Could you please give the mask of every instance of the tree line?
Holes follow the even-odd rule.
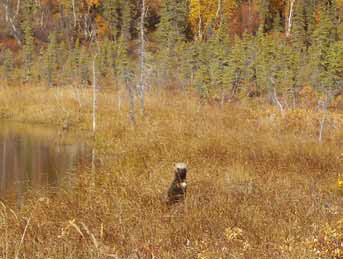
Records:
[[[245,96],[267,95],[273,102],[278,103],[281,97],[291,104],[296,105],[298,92],[306,85],[313,87],[316,91],[331,96],[338,93],[343,85],[343,1],[339,0],[272,0],[145,0],[145,7],[142,0],[0,0],[1,13],[0,38],[1,45],[0,59],[1,77],[6,84],[44,83],[50,86],[74,85],[86,86],[92,82],[92,65],[94,59],[97,70],[96,74],[100,81],[117,88],[123,85],[136,85],[144,79],[146,88],[179,88],[184,90],[195,89],[202,98],[217,96],[223,103],[226,98]]]

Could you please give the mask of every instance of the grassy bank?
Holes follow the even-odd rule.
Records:
[[[42,190],[27,194],[26,201],[20,208],[16,208],[11,200],[2,201],[0,205],[0,258],[75,258],[308,258],[328,257],[336,254],[343,257],[341,245],[343,224],[339,221],[343,216],[341,191],[336,183],[342,171],[343,116],[331,110],[326,118],[323,143],[318,142],[319,124],[323,114],[314,110],[286,110],[282,115],[276,108],[257,102],[226,104],[222,109],[214,104],[199,105],[198,98],[177,93],[164,93],[147,95],[145,119],[137,111],[137,127],[132,129],[128,117],[128,106],[125,100],[120,111],[118,107],[117,95],[109,91],[99,92],[96,137],[91,138],[91,91],[79,91],[71,88],[53,89],[26,87],[0,90],[0,117],[7,119],[53,125],[61,128],[67,124],[69,130],[75,133],[82,131],[89,144],[94,146],[97,159],[95,170],[79,167],[77,176],[71,176],[60,191]],[[188,195],[185,204],[171,209],[164,205],[165,194],[173,175],[173,162],[185,161],[189,167]]]

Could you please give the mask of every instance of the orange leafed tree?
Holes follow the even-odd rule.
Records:
[[[97,6],[101,4],[102,0],[86,0],[86,2],[88,5],[89,6]]]

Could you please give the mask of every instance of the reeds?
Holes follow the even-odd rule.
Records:
[[[196,97],[184,97],[176,93],[161,92],[158,96],[146,94],[144,120],[137,111],[137,124],[134,129],[129,124],[128,103],[124,103],[120,112],[117,108],[115,94],[109,91],[100,92],[98,96],[97,133],[93,139],[91,132],[91,93],[86,89],[82,91],[81,106],[75,98],[73,89],[50,89],[29,87],[18,92],[17,88],[0,90],[0,113],[3,118],[62,126],[65,120],[69,121],[71,131],[84,132],[85,140],[96,149],[101,165],[78,168],[78,173],[67,178],[58,191],[44,190],[26,194],[24,203],[17,210],[13,200],[4,200],[0,212],[0,258],[127,258],[136,256],[146,258],[315,258],[318,248],[322,256],[330,256],[334,242],[332,232],[328,234],[325,229],[335,230],[343,212],[340,208],[342,197],[336,186],[338,176],[343,170],[342,155],[342,115],[330,111],[327,116],[327,127],[322,144],[318,142],[320,114],[313,110],[284,111],[283,117],[276,108],[263,104],[226,104],[223,109],[214,105],[204,104],[200,108]],[[173,177],[173,163],[184,160],[189,166],[187,198],[184,205],[169,208],[165,206],[166,191]],[[318,246],[317,238],[324,240],[325,234],[330,236],[326,255],[324,241]]]

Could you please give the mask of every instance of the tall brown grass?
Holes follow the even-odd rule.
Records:
[[[99,92],[97,131],[94,139],[91,135],[91,102],[90,92],[84,90],[79,93],[72,88],[64,89],[49,89],[36,87],[0,89],[0,114],[2,118],[61,126],[67,122],[74,133],[84,136],[89,145],[95,148],[98,159],[102,161],[93,171],[90,166],[76,169],[78,173],[67,178],[59,190],[38,190],[25,194],[23,205],[17,208],[11,199],[3,200],[0,207],[0,258],[281,258],[310,258],[342,256],[342,225],[339,221],[343,216],[341,192],[336,185],[338,175],[343,172],[342,136],[342,115],[336,112],[330,112],[324,134],[324,141],[319,145],[318,138],[320,112],[302,109],[287,111],[282,117],[277,109],[258,102],[227,104],[222,109],[217,105],[201,104],[197,98],[178,93],[162,92],[146,96],[146,112],[144,118],[137,112],[137,128],[130,127],[126,103],[121,111],[117,110],[116,95],[109,91]],[[173,162],[186,162],[189,167],[188,195],[185,203],[173,208],[167,208],[164,203],[166,191],[173,176]]]

